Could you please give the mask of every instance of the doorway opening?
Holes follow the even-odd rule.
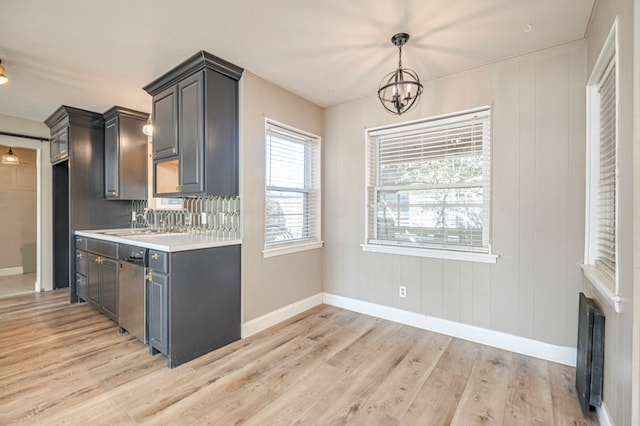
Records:
[[[18,158],[18,164],[0,164],[0,242],[0,297],[35,291],[38,283],[37,259],[38,227],[37,219],[38,213],[38,150],[14,146],[0,145],[0,153],[4,154],[11,149]]]

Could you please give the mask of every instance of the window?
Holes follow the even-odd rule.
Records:
[[[321,225],[320,220],[320,141],[318,137],[267,119],[265,127],[266,161],[265,220],[265,257],[308,249],[321,247],[320,234]]]
[[[491,190],[490,151],[490,109],[486,107],[477,110],[375,129],[367,130],[368,165],[367,228],[365,250],[480,261],[494,263],[497,256],[490,255],[490,196]]]
[[[587,87],[588,101],[588,147],[587,168],[588,172],[587,187],[586,253],[584,270],[585,274],[596,287],[613,302],[617,310],[619,300],[617,284],[617,249],[618,151],[617,129],[618,125],[618,85],[616,44],[617,24],[616,20],[593,71]]]

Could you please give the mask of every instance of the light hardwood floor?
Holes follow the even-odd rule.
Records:
[[[262,425],[276,424],[433,425],[596,425],[595,419],[582,419],[574,388],[575,369],[324,305],[315,308],[263,332],[220,349],[174,369],[167,369],[164,356],[150,356],[146,347],[127,334],[119,334],[116,324],[82,304],[69,305],[67,290],[0,298],[0,424],[239,424]]]

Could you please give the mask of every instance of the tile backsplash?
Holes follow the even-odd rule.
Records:
[[[184,232],[195,235],[203,235],[221,238],[241,238],[240,213],[240,197],[222,197],[211,196],[207,197],[183,197],[183,207],[179,210],[148,209],[146,200],[132,200],[132,210],[135,214],[136,220],[131,222],[133,228],[148,228],[161,232]]]

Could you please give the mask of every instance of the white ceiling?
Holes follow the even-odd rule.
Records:
[[[374,94],[383,76],[397,66],[397,50],[389,40],[396,32],[408,32],[412,37],[403,50],[404,65],[415,69],[424,80],[524,53],[584,38],[594,0],[178,0],[112,0],[99,2],[94,0],[1,0],[0,5],[0,57],[11,82],[0,87],[0,113],[42,121],[62,104],[100,112],[117,105],[149,112],[151,101],[142,87],[199,50],[206,50],[323,107],[333,105]],[[532,31],[524,32],[528,22]]]

